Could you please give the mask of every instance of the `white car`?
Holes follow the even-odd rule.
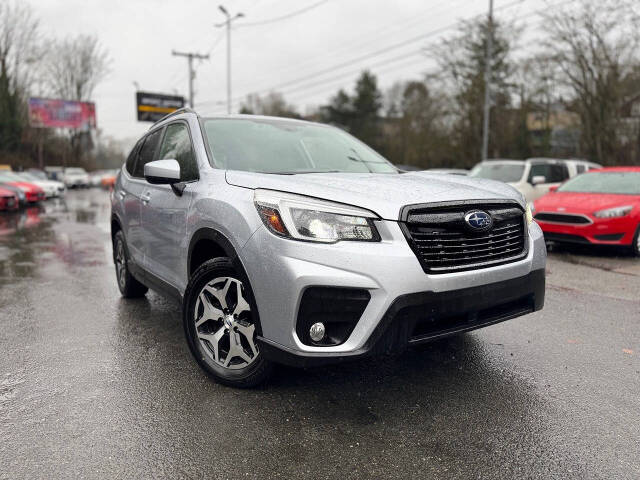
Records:
[[[45,193],[45,198],[52,198],[60,195],[55,184],[49,180],[43,181],[25,172],[3,172],[4,176],[10,178],[14,181],[19,182],[24,182],[32,184],[37,186],[41,188]]]
[[[528,202],[532,202],[547,193],[552,186],[556,186],[568,179],[578,174],[593,168],[601,168],[597,164],[581,160],[566,160],[543,158],[532,158],[525,160],[515,160],[503,159],[487,160],[476,165],[471,171],[470,176],[502,181],[512,186],[521,192]]]
[[[74,168],[65,168],[63,176],[64,182],[67,188],[85,188],[90,185],[90,181],[88,173],[82,168],[72,167]]]
[[[20,173],[21,176],[31,182],[41,187],[45,192],[47,198],[60,196],[66,191],[65,184],[60,181],[49,179],[43,171],[35,169],[31,169]]]

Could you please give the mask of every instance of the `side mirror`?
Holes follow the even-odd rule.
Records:
[[[158,160],[147,163],[144,167],[144,175],[146,180],[152,184],[167,184],[171,185],[180,182],[180,167],[178,163],[175,159],[164,159],[162,160]]]
[[[549,192],[552,193],[557,191],[558,187],[558,185],[554,185],[549,187]]]
[[[531,182],[533,186],[546,183],[546,177],[543,175],[537,175],[532,177],[532,181]]]

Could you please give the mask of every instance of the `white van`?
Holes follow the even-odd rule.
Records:
[[[470,176],[474,177],[485,178],[502,181],[518,189],[525,197],[527,201],[531,202],[546,194],[552,186],[557,186],[569,178],[594,168],[600,168],[600,165],[588,161],[575,159],[567,160],[544,158],[531,158],[526,160],[492,159],[477,164],[470,172]]]

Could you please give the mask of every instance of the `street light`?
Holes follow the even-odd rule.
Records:
[[[231,111],[231,22],[236,19],[244,17],[244,13],[238,13],[232,17],[227,10],[223,5],[219,5],[219,10],[225,15],[227,19],[225,22],[214,25],[217,27],[221,27],[226,26],[227,30],[227,110],[230,115]]]

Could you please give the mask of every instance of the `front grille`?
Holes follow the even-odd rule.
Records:
[[[535,219],[544,222],[560,223],[569,224],[589,224],[593,222],[587,217],[582,215],[572,214],[566,214],[543,212],[541,212],[535,215]]]
[[[475,269],[511,262],[523,257],[527,252],[527,247],[523,209],[517,204],[509,202],[475,204],[468,202],[463,204],[409,207],[403,214],[401,225],[408,241],[426,273],[444,273]],[[494,223],[490,230],[478,233],[471,231],[464,219],[465,215],[477,210],[489,213]]]

